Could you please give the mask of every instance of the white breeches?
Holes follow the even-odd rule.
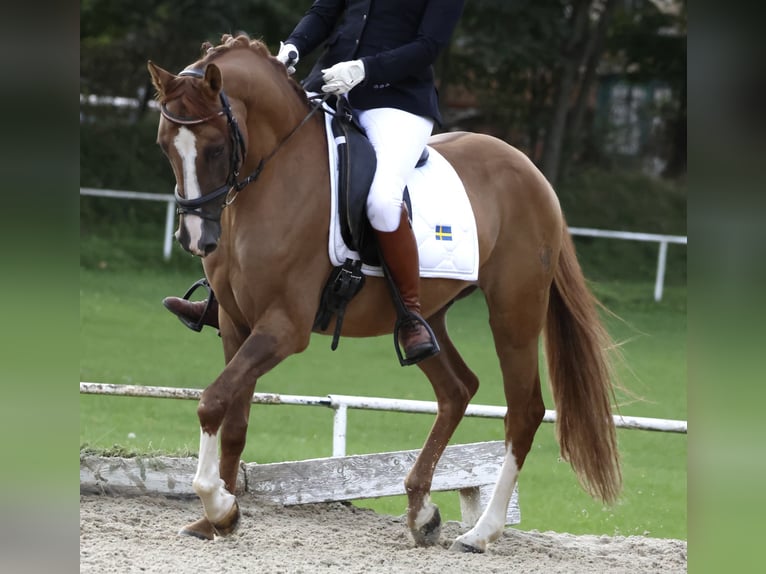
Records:
[[[396,231],[400,222],[404,188],[432,132],[434,122],[431,118],[421,117],[402,110],[391,108],[379,108],[368,110],[357,110],[359,123],[365,131],[376,152],[377,160],[377,168],[371,187],[367,202],[367,214],[373,228],[379,231],[387,232]]]

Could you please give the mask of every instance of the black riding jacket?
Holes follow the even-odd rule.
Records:
[[[460,17],[464,4],[464,0],[316,0],[285,42],[295,45],[301,56],[306,56],[325,41],[325,51],[303,83],[308,91],[321,92],[322,70],[342,61],[361,59],[365,67],[365,80],[349,92],[348,97],[353,108],[364,109],[390,107],[433,118],[437,123],[441,123],[437,93],[434,83],[433,65],[440,51],[447,45]]]

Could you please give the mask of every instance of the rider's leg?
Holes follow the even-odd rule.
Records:
[[[358,111],[359,121],[376,151],[377,167],[367,203],[368,217],[377,237],[384,261],[408,311],[420,317],[419,262],[417,245],[403,201],[403,192],[408,178],[414,169],[432,131],[434,121],[401,110],[385,108]],[[400,328],[400,343],[408,360],[419,360],[435,354],[436,348],[429,333],[419,321],[410,321]]]
[[[163,304],[166,308],[177,316],[185,318],[190,323],[198,323],[202,317],[202,324],[212,326],[219,330],[218,311],[218,301],[213,297],[206,312],[207,301],[191,301],[177,297],[168,297],[163,300]]]

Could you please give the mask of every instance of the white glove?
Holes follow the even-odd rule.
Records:
[[[287,69],[288,75],[292,75],[296,72],[295,66],[299,60],[299,54],[297,48],[292,44],[285,44],[280,41],[280,48],[276,57]]]
[[[353,61],[341,62],[327,69],[323,69],[323,80],[325,83],[322,87],[322,92],[338,95],[345,94],[365,79],[365,69],[362,60],[355,60]]]

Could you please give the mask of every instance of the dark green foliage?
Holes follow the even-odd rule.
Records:
[[[686,235],[686,187],[682,183],[657,179],[635,172],[586,169],[575,173],[560,185],[557,191],[564,214],[570,226],[671,235]],[[607,280],[640,281],[655,278],[659,246],[655,243],[588,237],[575,237],[578,255],[589,279],[602,281]],[[684,285],[686,281],[687,246],[670,244],[668,248],[667,267],[665,285]]]
[[[171,169],[155,142],[158,117],[153,113],[134,125],[114,120],[82,124],[80,136],[80,185],[84,187],[171,194],[175,184]],[[81,263],[96,266],[102,259],[97,256],[91,258],[90,246],[101,241],[114,242],[110,251],[121,252],[123,245],[135,254],[128,259],[141,259],[141,237],[152,242],[146,246],[146,260],[155,259],[161,252],[166,206],[165,202],[122,200],[107,198],[80,196]]]
[[[158,115],[154,111],[139,122],[131,124],[115,119],[100,120],[96,123],[82,123],[80,130],[80,183],[82,187],[103,188],[161,193],[171,193],[175,183],[171,169],[156,143]]]
[[[600,145],[597,133],[571,118],[583,116],[574,104],[583,81],[579,76],[571,87],[572,97],[556,100],[555,93],[566,63],[572,61],[575,15],[585,8],[592,15],[615,1],[565,0],[472,0],[465,5],[464,14],[451,44],[436,66],[444,105],[456,104],[455,110],[446,110],[446,129],[461,128],[494,134],[527,151],[536,163],[541,164],[543,150],[558,138],[566,139],[564,163],[604,161],[605,157],[593,151]],[[198,57],[203,41],[217,42],[223,34],[245,32],[264,41],[274,51],[310,5],[310,0],[254,0],[250,2],[143,0],[82,0],[80,36],[80,93],[136,98],[139,104],[133,115],[139,118],[148,113],[147,105],[154,93],[145,67],[148,59],[173,72],[181,69]],[[662,14],[649,0],[619,4],[606,20],[610,24],[604,45],[596,49],[594,60],[601,71],[631,82],[652,83],[669,87],[673,95],[660,115],[667,126],[659,149],[661,157],[669,161],[665,172],[674,176],[685,174],[685,132],[686,16],[685,5],[680,15]],[[561,106],[568,107],[566,130],[554,132],[552,120]],[[302,55],[296,77],[304,77],[317,54]],[[597,36],[595,18],[578,43],[590,42]],[[577,63],[581,71],[587,68],[585,61]],[[590,93],[593,86],[586,82],[585,92]],[[462,107],[476,108],[466,115]]]
[[[223,34],[245,32],[256,38],[262,38],[272,46],[287,34],[308,3],[297,0],[234,2],[222,0],[82,0],[80,15],[81,67],[81,92],[133,97],[144,89],[151,91],[145,64],[149,59],[171,71],[178,71],[200,54],[200,47],[204,41],[217,42]]]
[[[450,53],[449,84],[468,86],[477,98],[481,112],[476,124],[492,130],[494,134],[528,150],[533,148],[539,131],[544,129],[546,100],[552,85],[551,72],[558,58],[557,48],[563,41],[566,28],[561,1],[555,0],[527,1],[479,0],[467,3]]]

